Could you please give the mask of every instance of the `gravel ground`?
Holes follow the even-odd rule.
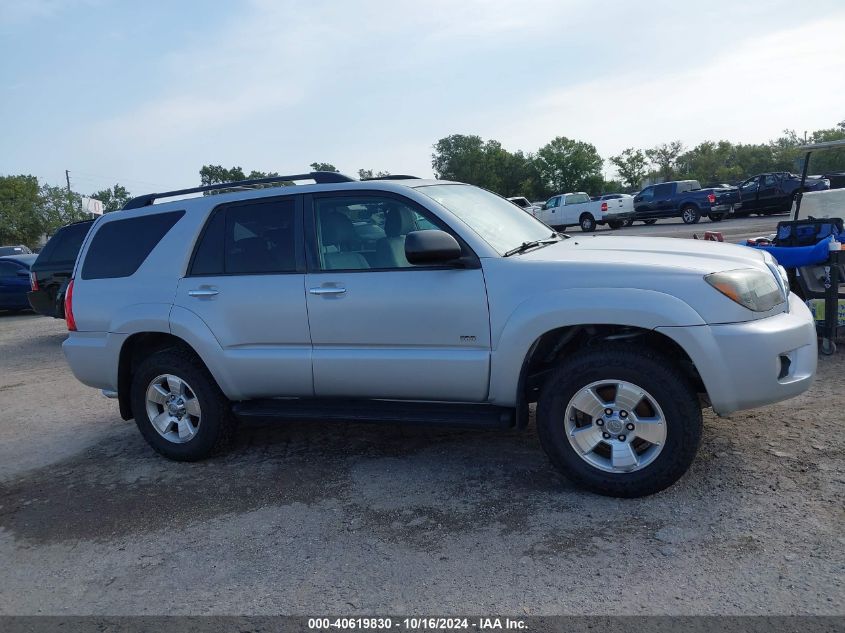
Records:
[[[0,317],[0,614],[256,614],[491,613],[534,614],[843,614],[845,457],[843,354],[821,358],[819,378],[809,393],[791,401],[721,419],[706,411],[703,447],[689,474],[668,491],[640,500],[607,499],[580,491],[553,470],[541,450],[532,424],[527,432],[475,432],[341,424],[292,424],[244,428],[230,454],[195,465],[166,462],[145,445],[133,424],[120,421],[116,403],[75,382],[61,355],[64,323],[32,315]]]

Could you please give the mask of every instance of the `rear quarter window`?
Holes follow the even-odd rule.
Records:
[[[81,275],[84,280],[127,277],[133,275],[158,243],[183,215],[184,211],[179,211],[155,214],[120,220],[108,221],[95,234],[85,257]]]

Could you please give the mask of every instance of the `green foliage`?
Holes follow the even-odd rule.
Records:
[[[679,141],[672,141],[645,150],[645,154],[651,162],[657,166],[658,170],[658,175],[664,180],[673,180],[677,174],[677,162],[684,150],[683,144]]]
[[[333,164],[329,163],[317,162],[309,164],[313,171],[320,171],[337,172],[339,171]]]
[[[610,163],[614,165],[624,185],[632,189],[639,188],[641,183],[648,171],[648,159],[642,150],[631,148],[627,148],[620,154],[609,159]],[[609,191],[604,191],[604,193],[614,193]]]
[[[104,212],[112,212],[121,209],[132,196],[126,188],[119,184],[115,184],[113,187],[98,191],[89,197],[102,201],[104,208]]]
[[[38,212],[41,200],[37,178],[29,175],[0,177],[0,245],[10,245],[25,244],[29,246],[35,245],[42,231],[42,223]]]
[[[378,178],[382,178],[391,175],[389,171],[381,171],[375,172],[371,169],[358,169],[358,175],[360,180],[364,180]]]
[[[206,186],[216,184],[272,177],[280,175],[275,172],[267,172],[252,170],[249,174],[245,174],[241,166],[237,166],[227,169],[219,165],[204,165],[199,171],[201,178],[201,185]],[[221,189],[203,193],[206,195],[214,195],[234,191],[234,189]],[[284,186],[290,183],[282,182],[277,182],[259,186],[273,187],[276,186]]]
[[[65,187],[43,184],[39,192],[39,207],[37,212],[41,225],[41,232],[49,236],[64,225],[90,217],[88,213],[82,211],[81,195],[75,192],[68,192]]]
[[[591,144],[559,136],[538,151],[535,161],[543,184],[552,193],[576,191],[585,191],[591,193],[600,193],[604,180],[601,172],[603,163],[595,147]]]

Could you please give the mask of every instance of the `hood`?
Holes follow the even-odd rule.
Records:
[[[741,268],[755,268],[768,270],[762,252],[744,246],[701,240],[672,238],[583,236],[578,236],[516,256],[525,261],[573,262],[603,266],[611,264],[627,267],[655,267],[706,274]]]

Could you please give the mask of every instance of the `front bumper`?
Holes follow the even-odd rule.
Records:
[[[674,339],[688,353],[701,376],[714,410],[719,414],[726,415],[738,410],[749,409],[795,397],[809,388],[815,376],[817,361],[817,338],[815,324],[809,310],[797,296],[792,294],[790,298],[790,312],[770,317],[741,323],[684,327],[661,327],[656,330]]]

